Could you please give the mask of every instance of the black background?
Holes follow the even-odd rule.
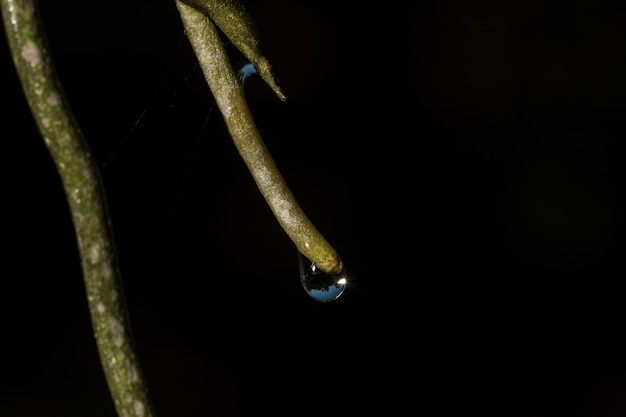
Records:
[[[337,2],[291,1],[244,2],[261,32],[263,48],[288,99],[282,104],[256,76],[247,81],[246,93],[259,130],[302,208],[343,257],[351,283],[346,293],[336,302],[322,305],[307,297],[299,283],[296,250],[273,218],[229,138],[187,42],[173,1],[132,1],[120,6],[66,0],[39,2],[55,63],[77,118],[103,171],[122,269],[126,296],[143,370],[159,416],[342,415],[455,415],[460,412],[505,416],[626,416],[626,344],[624,340],[623,183],[626,52],[625,6],[609,1],[422,2],[337,6]],[[0,42],[3,216],[0,327],[0,416],[115,416],[91,330],[72,226],[60,181],[30,115],[4,39]],[[242,58],[227,44],[235,66]]]

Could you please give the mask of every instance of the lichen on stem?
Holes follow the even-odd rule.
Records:
[[[32,0],[0,0],[3,21],[13,60],[26,98],[36,123],[60,176],[70,210],[77,240],[91,319],[100,359],[117,412],[120,417],[151,417],[153,412],[132,339],[132,333],[123,295],[120,271],[103,185],[96,162],[66,99],[52,60],[36,3]]]
[[[208,84],[219,108],[236,147],[247,166],[263,196],[283,229],[296,246],[298,251],[316,264],[318,268],[327,273],[340,273],[343,269],[343,264],[339,255],[315,227],[302,210],[278,169],[257,128],[244,96],[243,89],[233,70],[223,46],[217,29],[210,18],[205,15],[206,7],[197,7],[197,3],[222,3],[217,1],[176,0],[186,33],[196,55]],[[247,28],[245,21],[240,24],[231,23],[231,27],[245,27],[244,34],[254,33]],[[230,8],[224,12],[229,14],[229,20],[237,19],[237,15],[230,12]],[[222,2],[232,7],[235,1],[226,0]],[[258,57],[252,58],[258,62],[266,62],[265,58]],[[254,45],[259,43],[256,38],[248,41]],[[281,92],[278,98],[285,99]],[[273,84],[268,84],[276,91]],[[214,13],[220,12],[219,7]]]

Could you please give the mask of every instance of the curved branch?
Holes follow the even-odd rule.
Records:
[[[243,88],[232,69],[218,33],[217,29],[210,19],[200,10],[187,5],[181,0],[175,0],[181,16],[187,36],[199,61],[205,77],[221,112],[233,141],[252,175],[258,187],[283,229],[295,244],[299,252],[314,263],[322,271],[332,274],[343,272],[343,264],[339,256],[306,216],[285,182],[263,141],[252,116],[243,93]]]
[[[36,123],[60,175],[70,209],[78,245],[91,318],[100,359],[117,412],[120,417],[151,417],[153,413],[132,341],[132,336],[121,285],[120,271],[102,182],[97,165],[68,104],[52,61],[36,3],[32,0],[0,0],[3,20],[13,60],[27,100]]]

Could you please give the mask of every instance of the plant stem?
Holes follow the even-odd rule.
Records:
[[[180,0],[175,1],[180,13],[187,36],[195,52],[207,82],[212,92],[236,147],[252,175],[258,187],[283,229],[295,244],[298,251],[316,264],[318,268],[327,273],[340,273],[343,269],[342,261],[334,249],[323,237],[303,212],[279,171],[263,141],[252,116],[243,92],[243,87],[237,78],[231,66],[216,27],[208,17],[201,11],[189,6]]]
[[[49,52],[37,5],[34,0],[0,0],[3,20],[13,59],[29,106],[42,136],[60,175],[70,209],[78,245],[92,324],[102,365],[117,412],[120,417],[151,417],[153,413],[132,341],[130,323],[125,306],[118,263],[102,180],[97,165],[67,101]]]
[[[256,71],[259,75],[283,102],[286,98],[275,81],[269,61],[265,58],[261,52],[261,41],[255,25],[250,15],[238,0],[179,0],[199,11],[210,19],[226,36],[249,61],[255,67]]]

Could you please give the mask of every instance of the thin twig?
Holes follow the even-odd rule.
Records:
[[[101,177],[97,165],[68,104],[51,58],[36,2],[32,0],[0,0],[3,20],[13,60],[27,100],[36,123],[60,175],[70,209],[78,245],[91,318],[100,358],[117,413],[121,417],[151,417],[153,413],[132,341],[132,335],[122,290],[120,271]]]
[[[327,273],[340,273],[343,269],[343,264],[337,253],[314,226],[303,212],[279,171],[270,153],[266,147],[257,128],[246,101],[241,84],[238,80],[231,66],[216,27],[203,11],[187,5],[182,0],[175,0],[180,13],[187,36],[192,46],[232,138],[238,150],[270,208],[284,230],[295,244],[299,252],[316,264],[318,268]],[[233,1],[225,0],[224,3],[236,3]],[[230,14],[230,18],[235,19],[236,15]]]

